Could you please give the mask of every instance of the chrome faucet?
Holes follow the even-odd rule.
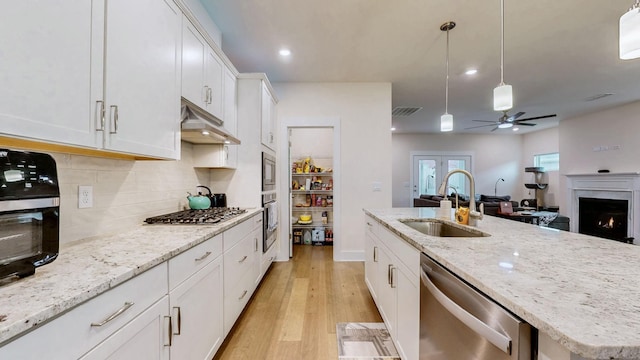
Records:
[[[480,211],[476,211],[475,192],[475,181],[471,173],[468,171],[460,169],[455,169],[446,174],[441,185],[440,185],[438,193],[443,196],[446,196],[446,191],[449,177],[455,173],[461,173],[468,177],[470,182],[470,199],[469,226],[477,226],[477,221],[482,220],[484,207],[483,204],[480,204]]]

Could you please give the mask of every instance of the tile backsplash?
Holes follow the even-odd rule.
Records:
[[[60,245],[95,236],[118,232],[140,225],[145,218],[187,208],[187,191],[195,193],[197,185],[210,185],[210,171],[206,169],[193,169],[192,144],[182,143],[182,154],[180,161],[158,160],[120,160],[56,153],[51,153],[57,164],[61,196],[60,209]],[[78,209],[78,189],[79,185],[88,185],[93,187],[93,208]]]

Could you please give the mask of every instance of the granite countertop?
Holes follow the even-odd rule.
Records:
[[[572,352],[588,359],[640,359],[640,275],[640,247],[605,239],[531,225],[516,221],[487,216],[479,222],[477,229],[490,234],[490,237],[468,238],[446,238],[425,235],[401,223],[398,219],[436,217],[438,208],[395,208],[391,209],[365,209],[365,213],[416,248],[430,256],[480,290]]]
[[[262,208],[255,208],[229,220],[213,225],[141,225],[135,229],[113,235],[98,237],[61,247],[58,258],[50,264],[37,268],[34,275],[0,286],[0,344],[71,309],[76,306],[191,248],[261,212]]]

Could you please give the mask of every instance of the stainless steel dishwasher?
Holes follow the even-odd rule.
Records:
[[[508,359],[531,360],[535,349],[535,329],[468,284],[426,255],[422,253],[421,258],[420,321],[420,360],[497,360]]]

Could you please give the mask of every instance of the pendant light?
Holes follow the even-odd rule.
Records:
[[[633,59],[640,57],[640,0],[636,0],[633,6],[624,14],[620,17],[619,26],[619,57],[624,60]]]
[[[501,80],[499,85],[494,90],[494,111],[506,111],[510,110],[513,106],[513,101],[512,86],[504,83],[504,0],[501,0]]]
[[[447,33],[446,62],[446,77],[445,100],[445,113],[441,116],[440,123],[441,132],[448,132],[453,130],[453,116],[448,113],[448,100],[449,78],[449,31],[456,27],[456,22],[449,21],[440,26],[440,30],[448,32]]]

